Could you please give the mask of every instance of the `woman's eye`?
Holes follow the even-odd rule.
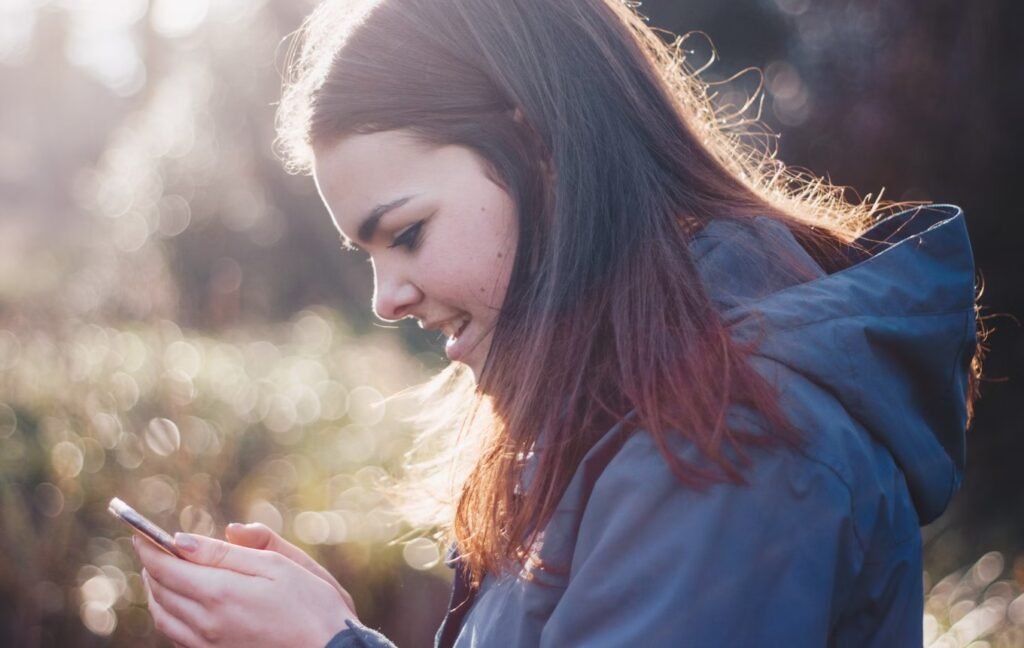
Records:
[[[414,250],[419,242],[419,237],[424,221],[421,220],[402,231],[393,241],[388,248],[405,247],[410,250]]]

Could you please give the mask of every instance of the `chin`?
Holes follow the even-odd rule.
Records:
[[[482,370],[482,363],[478,363],[472,359],[465,359],[457,362],[463,366],[463,371],[471,375],[473,378],[474,383],[479,384]]]
[[[465,367],[465,370],[472,374],[475,383],[479,384],[480,378],[489,348],[489,340],[484,340],[487,344],[478,344],[467,353],[465,357],[457,361]]]

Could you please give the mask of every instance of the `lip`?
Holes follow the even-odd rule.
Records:
[[[469,317],[468,315],[463,313],[447,318],[439,320],[426,321],[420,320],[420,328],[427,331],[442,331],[445,325],[455,320]]]
[[[446,344],[445,348],[445,352],[449,360],[456,361],[461,360],[471,347],[468,343],[468,338],[465,334],[472,322],[470,317],[458,332],[454,338],[450,338]]]

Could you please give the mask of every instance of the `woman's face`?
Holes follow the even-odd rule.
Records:
[[[414,316],[422,328],[442,331],[447,338],[446,351],[449,359],[467,364],[478,378],[488,352],[497,316],[505,296],[518,237],[514,203],[506,192],[487,177],[483,164],[471,150],[460,146],[428,147],[401,130],[349,136],[333,144],[315,148],[314,176],[320,193],[344,239],[369,253],[375,277],[373,309],[378,317],[388,322]]]

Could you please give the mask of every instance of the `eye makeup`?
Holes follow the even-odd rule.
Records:
[[[406,228],[398,235],[394,238],[392,243],[388,245],[388,248],[406,247],[410,251],[415,250],[420,241],[420,233],[426,221],[420,220]]]

